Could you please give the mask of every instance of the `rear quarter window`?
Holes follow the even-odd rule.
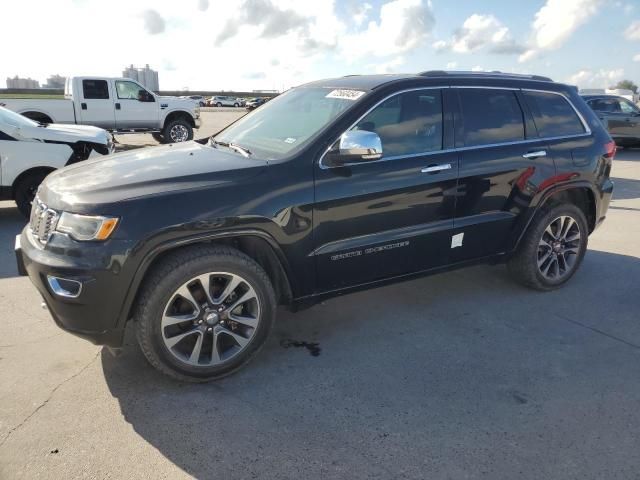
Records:
[[[544,92],[523,91],[524,97],[532,113],[537,130],[540,137],[550,137],[574,135],[586,132],[580,119],[575,111],[566,98],[562,95]]]
[[[463,116],[464,136],[464,146],[475,146],[525,140],[525,131],[523,113],[514,92],[510,90],[488,89],[469,89],[461,88],[459,92]]]

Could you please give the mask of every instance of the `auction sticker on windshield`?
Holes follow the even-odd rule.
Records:
[[[362,96],[366,92],[357,90],[343,89],[336,89],[327,94],[325,98],[333,98],[351,100],[356,100]]]

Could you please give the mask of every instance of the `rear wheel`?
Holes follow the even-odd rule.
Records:
[[[262,268],[248,256],[231,247],[202,247],[186,249],[169,257],[159,265],[145,283],[136,311],[138,342],[147,359],[158,370],[178,380],[201,382],[216,379],[234,372],[253,358],[265,341],[275,318],[276,299],[270,280]]]
[[[39,186],[50,172],[48,171],[38,171],[26,175],[14,186],[14,196],[18,209],[25,217],[29,218],[31,210],[31,205]]]
[[[222,103],[219,102],[214,105],[217,107],[222,107]]]
[[[189,122],[182,118],[178,118],[169,122],[163,130],[162,134],[164,143],[176,143],[188,141],[193,139],[193,129]]]
[[[588,239],[588,225],[584,214],[581,209],[572,204],[565,204],[546,209],[537,214],[522,240],[518,250],[508,263],[508,268],[513,277],[519,282],[529,287],[540,290],[550,290],[558,288],[567,282],[575,273],[579,267],[586,251]]]

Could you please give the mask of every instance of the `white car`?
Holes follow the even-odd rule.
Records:
[[[193,100],[173,97],[161,97],[151,92],[134,80],[125,78],[73,77],[67,80],[64,99],[24,99],[0,98],[0,105],[42,123],[63,123],[89,125],[100,127],[118,134],[135,133],[151,133],[155,139],[163,143],[172,143],[193,140],[193,129],[201,127],[200,108]]]
[[[22,214],[28,217],[30,213],[31,203],[39,185],[49,173],[64,166],[96,156],[107,155],[114,151],[110,133],[100,128],[88,126],[52,124],[41,124],[0,106],[0,200],[14,200]]]
[[[243,105],[243,101],[236,97],[228,96],[214,96],[209,99],[208,104],[210,106],[223,107],[221,106],[235,107],[239,107]]]

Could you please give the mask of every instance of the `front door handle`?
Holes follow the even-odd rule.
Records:
[[[427,167],[421,169],[422,174],[423,173],[436,173],[440,171],[447,170],[451,169],[452,168],[451,164],[441,164],[439,165],[430,165]]]
[[[121,108],[121,104],[119,103],[115,103],[115,108],[116,110],[120,110]]]
[[[536,151],[528,152],[522,155],[523,158],[532,159],[543,157],[547,155],[547,152],[544,150],[538,150],[540,151]]]

